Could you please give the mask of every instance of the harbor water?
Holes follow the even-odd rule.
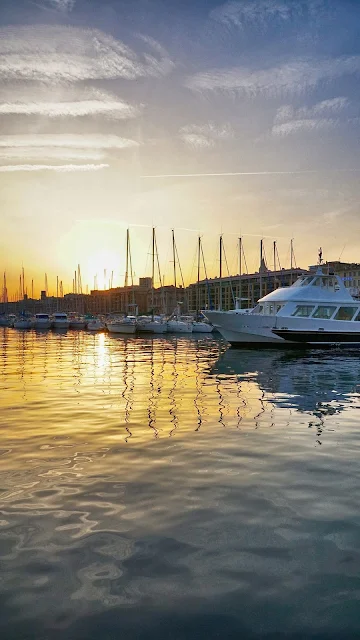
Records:
[[[360,635],[360,401],[360,357],[358,352],[322,351],[297,352],[232,350],[215,335],[122,337],[84,332],[25,332],[0,328],[0,559],[0,636],[7,640],[92,640],[133,639],[182,640],[228,638],[348,638]]]

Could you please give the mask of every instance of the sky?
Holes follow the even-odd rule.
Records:
[[[262,237],[270,267],[273,240],[277,240],[281,266],[288,267],[290,241],[293,237],[297,265],[305,267],[316,262],[319,245],[326,260],[359,261],[360,89],[360,3],[356,0],[197,0],[0,0],[0,270],[6,270],[9,291],[14,295],[24,266],[28,291],[33,278],[36,295],[44,286],[44,273],[48,276],[49,290],[54,291],[57,275],[71,291],[74,270],[81,265],[83,283],[92,288],[96,274],[99,286],[106,286],[113,270],[113,284],[124,282],[126,230],[129,226],[134,277],[151,274],[151,227],[156,226],[160,266],[166,285],[172,282],[171,231],[174,227],[184,282],[195,281],[197,236],[202,236],[207,276],[219,275],[218,236],[223,235],[228,271],[238,273],[237,238],[242,237],[249,272],[259,269],[259,242]]]

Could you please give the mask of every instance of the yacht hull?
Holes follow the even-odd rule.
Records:
[[[14,323],[14,328],[17,329],[28,329],[32,328],[32,321],[30,320],[19,320]]]
[[[134,324],[118,323],[112,323],[114,324],[109,323],[107,326],[108,330],[110,333],[123,334],[134,334],[136,330],[136,325]]]
[[[192,333],[193,331],[193,327],[191,322],[175,321],[177,320],[173,321],[168,321],[167,324],[167,331],[170,333]]]
[[[274,322],[267,316],[251,316],[247,313],[243,313],[214,311],[206,311],[206,316],[213,325],[229,343],[240,348],[242,346],[247,347],[251,344],[260,346],[273,345],[277,346],[286,345],[288,341],[281,337],[273,333]]]
[[[42,320],[36,320],[33,325],[36,330],[47,330],[51,328],[51,322],[50,320],[46,320],[40,321]]]
[[[203,322],[194,322],[193,325],[193,332],[196,333],[211,333],[213,330],[213,326],[207,323]]]

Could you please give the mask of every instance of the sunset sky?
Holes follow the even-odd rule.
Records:
[[[151,227],[156,225],[161,266],[167,284],[171,282],[171,228],[175,227],[181,264],[187,282],[196,278],[195,257],[197,236],[201,232],[209,276],[218,274],[217,249],[219,233],[223,233],[230,271],[237,272],[236,238],[242,234],[250,272],[258,268],[258,244],[263,235],[269,259],[272,241],[277,239],[282,266],[288,266],[290,237],[294,239],[297,264],[304,267],[315,262],[320,244],[325,258],[359,262],[360,92],[360,2],[354,0],[233,0],[223,3],[213,0],[0,0],[0,270],[6,270],[10,293],[15,291],[22,265],[26,272],[28,290],[34,277],[36,294],[44,287],[44,272],[48,274],[50,292],[54,290],[57,274],[69,291],[76,266],[80,262],[84,282],[92,289],[95,273],[102,287],[104,269],[114,272],[114,284],[123,283],[125,267],[125,233],[130,225],[135,277],[151,274]]]

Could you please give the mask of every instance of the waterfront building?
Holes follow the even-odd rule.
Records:
[[[227,310],[235,308],[236,302],[240,308],[250,308],[254,306],[259,298],[269,293],[276,288],[290,286],[300,275],[308,273],[302,268],[282,269],[275,271],[268,270],[264,262],[258,272],[250,274],[246,274],[203,280],[198,283],[191,284],[187,290],[188,304],[190,312],[194,312],[198,309],[205,309],[209,308]]]

